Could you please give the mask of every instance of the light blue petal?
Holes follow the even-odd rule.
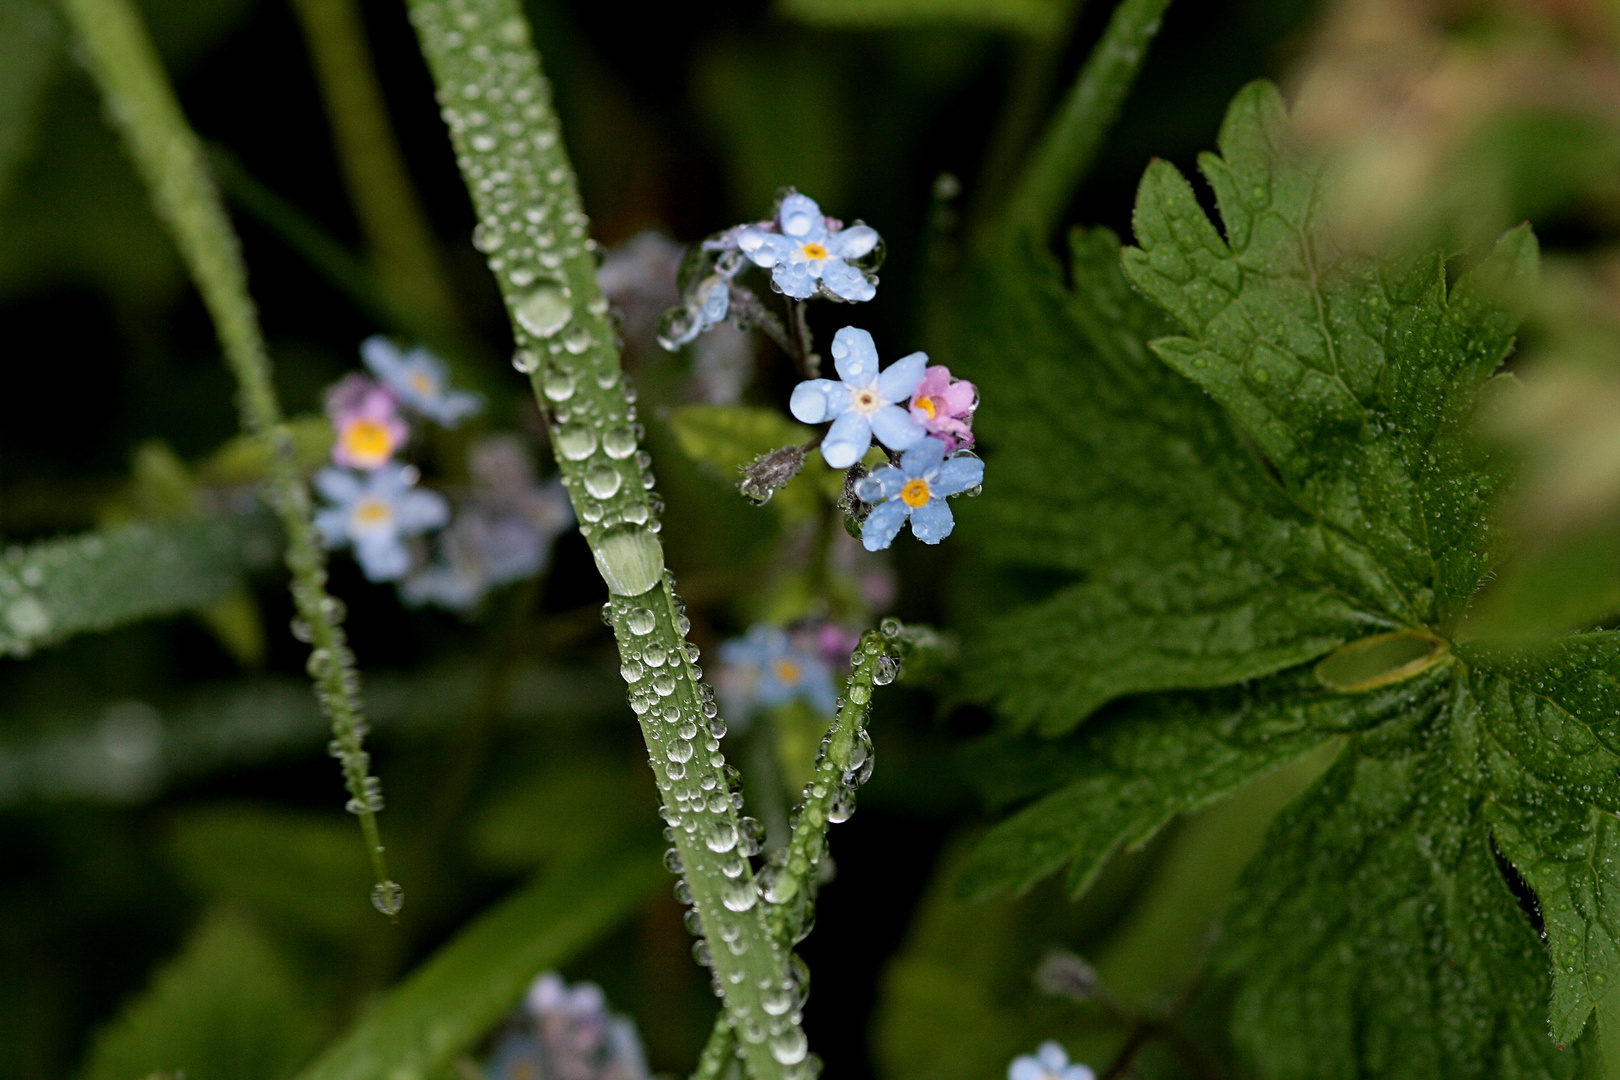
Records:
[[[420,399],[416,404],[419,411],[444,427],[453,428],[463,419],[480,411],[484,404],[482,396],[468,391],[449,390],[436,398]]]
[[[853,387],[866,387],[878,379],[879,359],[873,338],[865,329],[847,326],[836,332],[830,350],[839,377],[847,384]]]
[[[719,275],[713,275],[707,283],[707,290],[702,301],[701,313],[707,329],[725,318],[729,308],[729,285]]]
[[[823,285],[836,296],[846,301],[863,302],[871,300],[875,296],[876,288],[860,271],[841,259],[833,258],[825,261],[820,275]]]
[[[981,484],[984,476],[984,462],[976,457],[952,457],[941,464],[929,481],[933,495],[943,497],[956,494]]]
[[[402,495],[395,506],[397,526],[404,534],[411,535],[441,527],[449,520],[450,512],[448,502],[436,492],[425,490],[413,490]]]
[[[418,473],[415,468],[396,461],[390,461],[370,473],[364,487],[364,495],[377,497],[392,502],[414,486],[418,478]]]
[[[792,298],[803,300],[813,296],[817,287],[816,279],[809,274],[805,263],[788,260],[777,263],[772,272],[772,281],[782,293]]]
[[[865,455],[871,444],[872,434],[870,422],[864,414],[850,411],[838,417],[828,431],[821,445],[822,454],[828,466],[837,469],[846,469],[853,465]]]
[[[1095,1080],[1095,1075],[1092,1069],[1083,1064],[1073,1064],[1061,1072],[1061,1080]]]
[[[391,534],[356,544],[355,552],[357,560],[368,579],[377,582],[397,580],[404,576],[409,567],[410,559],[408,551],[397,535]]]
[[[794,193],[784,198],[778,212],[778,222],[784,235],[801,243],[823,240],[826,233],[825,218],[816,202],[803,194]]]
[[[915,536],[925,544],[937,544],[951,533],[954,527],[954,518],[947,502],[942,499],[934,498],[924,505],[913,510],[911,514],[912,529]]]
[[[381,335],[372,335],[364,340],[360,347],[362,358],[367,367],[379,378],[389,383],[400,374],[403,364],[403,357],[397,347],[387,338]]]
[[[923,477],[943,461],[945,453],[944,442],[935,438],[924,438],[904,454],[899,467],[911,478]]]
[[[871,414],[871,426],[876,439],[893,450],[905,450],[916,445],[926,437],[926,430],[903,409],[896,405],[885,405]]]
[[[837,713],[837,694],[831,674],[823,665],[817,664],[812,673],[803,680],[801,693],[805,700],[823,716],[830,717]]]
[[[341,505],[320,510],[314,515],[314,525],[327,548],[336,548],[342,546],[348,540],[348,510]]]
[[[876,230],[864,225],[855,225],[831,234],[825,244],[833,255],[841,259],[854,259],[865,255],[874,249],[880,239]]]
[[[1013,1060],[1008,1069],[1008,1080],[1043,1080],[1045,1073],[1038,1060],[1032,1055],[1021,1055]]]
[[[793,251],[800,245],[779,234],[759,229],[750,229],[739,235],[739,247],[756,265],[768,268],[786,260]]]
[[[1042,1065],[1051,1073],[1058,1074],[1069,1065],[1069,1059],[1066,1050],[1056,1040],[1046,1040],[1037,1049],[1037,1055]]]
[[[907,478],[901,470],[892,466],[882,466],[856,483],[855,487],[857,496],[866,502],[873,503],[895,498],[903,487]]]
[[[348,504],[359,498],[365,486],[361,478],[353,472],[327,466],[313,476],[313,485],[320,494],[329,501],[340,504]]]
[[[903,502],[897,500],[884,502],[875,507],[864,521],[862,532],[862,543],[867,551],[876,551],[886,549],[891,545],[908,515],[908,509]]]
[[[885,402],[896,403],[909,400],[923,379],[928,359],[927,354],[919,351],[901,358],[884,371],[877,379],[877,391]]]
[[[839,415],[848,408],[849,391],[843,384],[827,379],[815,379],[799,383],[795,388],[790,399],[790,413],[803,423],[818,424]]]

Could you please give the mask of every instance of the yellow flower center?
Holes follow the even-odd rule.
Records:
[[[418,371],[411,373],[408,377],[408,381],[415,392],[425,397],[432,397],[437,395],[439,391],[438,381],[431,375],[425,372]]]
[[[356,419],[345,425],[341,434],[342,445],[347,455],[361,465],[376,465],[386,461],[394,449],[393,435],[385,424],[371,419]]]
[[[919,508],[927,504],[931,496],[929,484],[925,479],[919,478],[911,480],[905,484],[900,493],[903,502],[914,509]]]
[[[388,503],[378,498],[366,498],[357,503],[353,512],[353,517],[356,524],[363,527],[382,525],[390,521],[394,513]]]
[[[807,259],[816,260],[824,260],[828,258],[828,251],[823,245],[813,242],[802,245],[801,250]]]
[[[923,397],[914,401],[914,406],[923,411],[929,419],[934,419],[938,413],[932,397]]]
[[[799,681],[802,673],[800,666],[787,659],[778,659],[774,666],[775,673],[779,682],[790,685]]]

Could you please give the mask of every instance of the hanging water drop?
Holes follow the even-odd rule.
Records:
[[[378,883],[374,886],[371,893],[372,904],[377,910],[391,918],[399,913],[403,905],[403,889],[395,882],[389,880]]]
[[[566,289],[556,284],[546,284],[537,288],[515,306],[514,311],[517,320],[523,329],[540,338],[549,338],[567,325],[572,316],[572,309]]]
[[[751,883],[739,879],[728,882],[722,887],[722,902],[727,909],[734,912],[744,912],[749,910],[757,903],[758,895]]]
[[[893,682],[898,673],[898,665],[892,657],[886,655],[879,658],[875,664],[872,679],[875,684],[880,686],[887,685]]]
[[[526,375],[531,374],[539,368],[541,358],[537,352],[527,349],[519,349],[513,354],[512,365],[516,371]]]
[[[794,1065],[804,1060],[808,1050],[807,1037],[801,1028],[794,1026],[773,1037],[770,1043],[771,1055],[782,1065]]]
[[[721,821],[713,827],[705,838],[706,846],[712,851],[719,853],[726,853],[738,845],[738,832],[736,826],[728,821]]]

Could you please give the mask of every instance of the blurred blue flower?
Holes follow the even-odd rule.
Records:
[[[496,434],[473,446],[467,465],[474,485],[449,526],[438,536],[439,559],[411,575],[402,586],[402,597],[410,604],[432,603],[451,610],[465,611],[473,607],[493,588],[536,575],[548,564],[555,538],[574,524],[570,502],[561,482],[538,483],[529,454],[515,436]]]
[[[815,294],[819,285],[829,295],[847,301],[866,301],[875,297],[875,284],[852,262],[870,254],[881,241],[876,231],[860,223],[845,229],[823,216],[818,205],[806,196],[793,192],[782,199],[773,231],[768,225],[744,228],[738,236],[738,246],[757,265],[772,270],[772,284],[788,297],[803,300]]]
[[[723,667],[717,680],[728,711],[738,722],[761,708],[773,708],[797,700],[804,700],[821,715],[832,716],[836,711],[836,693],[831,666],[812,648],[804,648],[779,627],[756,623],[743,638],[726,641],[719,647]]]
[[[464,418],[481,410],[484,400],[476,393],[450,389],[446,365],[426,349],[417,347],[403,353],[386,337],[374,334],[361,344],[362,358],[374,375],[398,397],[402,403],[443,426],[453,428]]]
[[[1066,1050],[1058,1043],[1050,1040],[1042,1043],[1034,1055],[1022,1055],[1014,1059],[1008,1070],[1008,1080],[1094,1080],[1094,1072],[1084,1064],[1070,1064]]]
[[[869,332],[847,326],[836,333],[830,349],[840,380],[814,379],[798,383],[790,398],[790,411],[800,421],[812,424],[834,420],[821,443],[821,453],[830,468],[848,468],[865,456],[874,436],[884,445],[898,451],[917,445],[926,435],[925,428],[897,403],[909,400],[924,377],[928,357],[919,351],[900,359],[880,373],[878,355]]]
[[[909,517],[914,535],[925,544],[937,544],[954,529],[954,517],[945,499],[975,487],[983,482],[984,466],[980,459],[965,453],[946,459],[944,443],[929,436],[902,456],[899,466],[883,466],[857,482],[854,493],[865,502],[877,504],[863,523],[862,544],[869,552],[888,548]]]
[[[537,978],[528,991],[521,1014],[495,1044],[486,1074],[493,1080],[647,1080],[648,1074],[643,1048],[632,1020],[610,1013],[600,987],[588,982],[569,987],[557,974],[548,972]]]
[[[329,502],[316,513],[314,524],[328,547],[337,548],[350,543],[368,580],[391,581],[404,577],[412,560],[404,539],[443,526],[450,516],[446,499],[434,492],[415,488],[418,472],[410,466],[391,461],[366,475],[328,466],[314,476],[314,487]]]

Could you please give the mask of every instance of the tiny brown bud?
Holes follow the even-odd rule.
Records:
[[[738,488],[746,498],[758,505],[762,505],[769,501],[776,491],[783,487],[799,474],[805,463],[807,452],[804,446],[795,445],[781,448],[760,456],[743,469],[743,478]]]

